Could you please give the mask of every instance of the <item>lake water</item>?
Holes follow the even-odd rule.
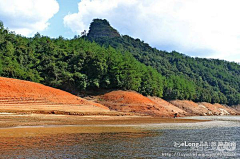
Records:
[[[1,158],[175,158],[236,158],[240,158],[240,116],[224,116],[222,117],[189,117],[187,118],[208,119],[214,120],[209,122],[191,123],[158,124],[154,124],[137,126],[127,126],[138,130],[135,132],[118,132],[96,133],[82,133],[60,134],[55,134],[46,136],[34,137],[28,137],[18,138],[10,137],[0,141],[1,145],[6,145],[0,149]],[[103,127],[103,129],[112,127],[111,125]],[[127,127],[121,125],[117,127]]]

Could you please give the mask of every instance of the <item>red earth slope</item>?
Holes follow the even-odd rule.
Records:
[[[37,83],[26,81],[15,79],[0,77],[0,111],[6,110],[33,111],[44,111],[42,110],[51,111],[57,111],[80,112],[106,112],[110,111],[109,108],[97,103],[83,99],[61,90],[53,88]]]
[[[179,113],[181,116],[186,113],[186,112],[159,98],[155,97],[146,97],[136,92],[132,91],[124,91],[118,90],[120,91],[113,91],[109,93],[103,94],[105,95],[100,96],[98,102],[109,107],[112,110],[114,110],[122,112],[130,112],[156,116],[169,117],[173,117],[175,113]]]

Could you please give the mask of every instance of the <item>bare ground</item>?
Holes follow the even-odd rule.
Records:
[[[184,123],[193,122],[204,121],[202,120],[185,119],[171,118],[152,117],[150,116],[106,116],[108,115],[102,116],[88,116],[66,115],[44,114],[25,114],[5,113],[0,113],[0,128],[12,127],[27,126],[44,126],[63,125],[61,126],[68,125],[82,126],[85,125],[136,125],[143,124],[164,123]]]

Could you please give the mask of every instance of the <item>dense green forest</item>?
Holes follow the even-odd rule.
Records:
[[[147,44],[138,39],[134,39],[128,36],[122,36],[114,29],[109,24],[106,20],[101,20],[97,19],[92,22],[88,36],[76,36],[72,39],[66,39],[60,36],[59,38],[51,38],[43,36],[38,33],[32,38],[27,38],[16,34],[6,29],[0,22],[0,76],[15,78],[42,83],[46,85],[62,89],[72,93],[77,94],[85,90],[114,89],[135,90],[145,95],[149,95],[161,97],[168,100],[175,99],[187,99],[197,101],[204,101],[214,103],[220,103],[232,105],[240,103],[240,67],[238,64],[219,60],[212,60],[196,58],[192,58],[176,52],[169,53],[152,48]]]
[[[122,52],[128,51],[139,61],[147,66],[151,66],[157,70],[161,75],[165,77],[167,82],[165,83],[163,97],[166,99],[182,99],[187,97],[195,101],[204,101],[214,103],[220,103],[232,105],[240,103],[240,65],[236,63],[215,59],[193,58],[177,52],[175,51],[169,52],[157,50],[156,48],[153,48],[139,39],[134,39],[126,35],[122,36],[117,36],[110,38],[109,37],[97,36],[101,30],[98,25],[98,30],[94,33],[96,34],[94,37],[87,35],[86,39],[88,39],[106,47],[111,46],[116,49]],[[181,94],[184,92],[177,86],[179,81],[185,80],[186,84],[190,83],[194,83],[194,87],[196,92],[193,96],[188,96]],[[90,28],[93,28],[100,23],[99,20],[91,22]],[[172,79],[172,77],[180,78],[182,79],[177,81]],[[109,27],[109,22],[108,25],[105,21],[106,26],[102,26],[102,28]],[[174,83],[175,82],[175,86],[169,83]],[[91,35],[94,34],[91,31]]]
[[[163,94],[164,78],[155,70],[151,67],[148,67],[136,60],[130,53],[126,52],[123,53],[110,47],[105,48],[95,43],[87,41],[80,37],[76,37],[70,40],[65,39],[61,37],[54,39],[41,35],[37,33],[33,38],[28,38],[17,35],[4,28],[2,24],[0,26],[0,76],[20,79],[43,83],[43,84],[65,90],[76,94],[84,90],[107,89],[115,89],[134,90],[140,92],[145,95],[153,95],[161,97]]]

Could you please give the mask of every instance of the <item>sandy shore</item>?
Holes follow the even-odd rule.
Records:
[[[22,137],[47,136],[56,134],[87,133],[93,133],[116,132],[136,132],[141,131],[136,127],[131,126],[133,125],[159,124],[162,123],[187,123],[202,122],[205,120],[184,119],[164,118],[145,116],[80,116],[64,115],[42,114],[24,114],[4,113],[0,113],[0,138],[5,137]]]
[[[165,118],[146,116],[83,116],[65,115],[43,114],[24,114],[4,113],[0,113],[0,128],[14,127],[23,126],[39,126],[60,125],[127,125],[142,124],[163,123],[185,123],[203,121],[203,120],[186,119],[174,118]]]

